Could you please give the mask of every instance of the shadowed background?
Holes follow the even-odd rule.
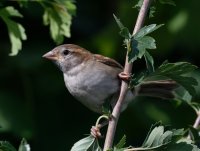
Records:
[[[14,2],[8,2],[7,5],[15,5],[24,16],[20,21],[25,27],[28,38],[28,40],[23,42],[23,48],[17,56],[12,57],[8,56],[11,49],[6,27],[2,21],[0,21],[0,27],[1,31],[0,38],[0,130],[0,140],[5,140],[9,141],[17,147],[22,137],[26,137],[33,150],[63,151],[69,150],[74,143],[88,134],[91,126],[95,124],[98,114],[91,112],[72,97],[65,87],[63,80],[62,74],[55,65],[51,62],[42,58],[42,55],[56,46],[50,37],[49,31],[48,27],[42,25],[42,17],[43,10],[39,5],[33,2],[28,5],[28,8],[21,8]],[[126,51],[122,45],[122,39],[118,33],[119,30],[113,18],[113,12],[121,19],[122,23],[131,30],[133,29],[138,11],[132,8],[134,5],[133,1],[108,0],[98,1],[84,0],[86,1],[76,0],[77,13],[73,20],[70,39],[65,39],[64,43],[72,43],[77,44],[89,50],[94,53],[98,53],[113,58],[124,65],[125,51]],[[182,61],[187,61],[199,66],[200,32],[200,21],[197,16],[200,12],[199,8],[200,2],[193,0],[189,2],[185,0],[176,2],[176,7],[168,5],[158,5],[155,17],[147,20],[145,24],[157,23],[158,24],[164,23],[166,25],[151,35],[156,39],[157,49],[149,51],[154,57],[156,67],[167,59],[171,62]],[[133,102],[120,118],[116,136],[116,142],[125,134],[127,135],[127,145],[131,145],[136,146],[142,143],[151,125],[160,120],[166,125],[170,125],[175,128],[179,128],[186,127],[193,124],[196,115],[191,108],[184,104],[176,107],[169,101],[150,98],[143,98],[141,97]],[[134,72],[142,71],[145,67],[144,60],[136,62],[133,67]],[[197,87],[197,95],[193,99],[198,102],[200,92]],[[200,72],[196,71],[192,76],[200,76]]]

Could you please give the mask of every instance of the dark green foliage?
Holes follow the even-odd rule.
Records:
[[[5,141],[0,141],[0,151],[17,151],[9,142]]]

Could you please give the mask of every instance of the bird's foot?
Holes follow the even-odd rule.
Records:
[[[103,136],[101,134],[100,129],[107,125],[108,125],[109,119],[110,121],[111,116],[103,115],[98,118],[95,126],[92,126],[91,130],[90,128],[90,134],[95,138],[103,138]],[[102,118],[107,119],[101,123],[100,122],[100,121]]]
[[[90,129],[90,134],[95,138],[103,138],[102,134],[101,136],[100,128],[102,127],[98,126],[92,126],[91,131]]]
[[[127,73],[123,72],[122,72],[118,74],[119,78],[124,81],[129,82],[131,79],[131,75]]]

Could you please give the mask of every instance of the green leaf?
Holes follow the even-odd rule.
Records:
[[[193,71],[198,68],[196,66],[191,64],[187,62],[178,62],[176,63],[165,63],[161,65],[157,70],[150,75],[150,77],[155,76],[161,76],[169,78],[176,81],[176,82],[182,86],[192,95],[196,94],[195,93],[195,89],[194,86],[196,86],[198,84],[196,79],[192,78],[194,77],[188,77],[184,75]]]
[[[183,136],[185,133],[183,129],[171,130],[164,131],[164,126],[160,125],[157,125],[160,123],[156,123],[151,129],[149,132],[149,133],[142,146],[137,148],[129,148],[129,151],[169,151],[199,151],[199,149],[194,144],[193,145],[191,140],[183,138]]]
[[[115,147],[119,149],[124,147],[126,143],[126,136],[125,134],[117,144]]]
[[[87,137],[82,139],[75,143],[71,149],[71,151],[102,151],[102,150],[99,145],[97,139],[96,139],[92,136],[91,135]]]
[[[6,24],[8,29],[9,37],[11,42],[12,48],[11,46],[11,51],[10,55],[13,56],[18,54],[19,50],[23,49],[22,48],[22,40],[26,40],[27,38],[25,32],[25,30],[22,25],[12,20],[11,21],[11,17],[24,17],[18,12],[19,11],[13,8],[15,7],[7,6],[9,7],[2,8],[0,11],[0,16]]]
[[[155,40],[151,37],[147,36],[143,36],[145,37],[142,37],[136,40],[134,39],[132,39],[131,45],[132,49],[128,54],[129,58],[129,62],[133,62],[139,58],[141,59],[144,55],[146,51],[146,49],[156,49],[156,47]]]
[[[146,51],[146,49],[156,49],[155,39],[149,36],[146,36],[151,33],[162,26],[163,26],[163,24],[156,26],[156,24],[151,24],[153,25],[149,25],[142,28],[132,37],[131,42],[131,51],[128,52],[128,56],[129,62],[133,62],[139,58],[140,60],[143,57]]]
[[[19,147],[18,151],[30,151],[31,149],[30,150],[30,146],[27,142],[26,139],[23,138]]]
[[[147,50],[144,55],[146,63],[147,68],[149,73],[155,72],[154,71],[154,62],[153,58],[149,53]]]
[[[175,2],[172,0],[160,0],[158,1],[162,4],[167,4],[171,5],[176,6]]]
[[[134,36],[134,39],[138,39],[143,37],[151,33],[164,25],[164,24],[157,25],[155,24],[150,24],[152,25],[145,26],[138,31]]]
[[[160,147],[161,145],[165,145],[170,142],[170,141],[172,137],[172,132],[168,131],[167,130],[164,134],[164,128],[163,126],[159,126],[157,127],[156,127],[153,129],[149,135],[148,140],[147,138],[146,142],[143,143],[142,147],[145,148],[156,147]]]
[[[14,147],[14,146],[9,143],[10,142],[4,141],[0,141],[0,151],[17,151]]]
[[[118,19],[113,13],[114,18],[120,29],[120,30],[119,34],[126,39],[131,39],[131,35],[127,27],[126,27],[121,23],[120,19]]]
[[[58,44],[62,43],[64,39],[64,35],[65,37],[69,37],[71,36],[70,31],[70,29],[72,17],[75,13],[75,9],[76,9],[75,5],[72,2],[74,1],[70,1],[54,0],[57,2],[50,2],[46,3],[51,5],[46,5],[45,1],[41,3],[45,10],[43,16],[43,21],[44,25],[49,25],[50,27],[50,33],[53,40]]]

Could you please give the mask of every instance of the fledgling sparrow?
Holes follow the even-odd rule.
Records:
[[[77,45],[71,44],[65,44],[57,47],[42,56],[55,62],[61,70],[63,72],[65,84],[70,93],[79,101],[91,110],[98,113],[102,113],[102,108],[105,102],[106,101],[110,101],[111,106],[114,107],[115,104],[118,97],[121,83],[121,80],[118,75],[123,71],[123,67],[116,61],[110,58],[102,56],[103,55],[93,54],[85,49]],[[127,107],[128,103],[137,95],[144,95],[157,97],[169,99],[174,97],[173,91],[177,86],[176,82],[171,80],[161,80],[159,81],[150,81],[143,83],[138,86],[133,89],[135,90],[129,90],[126,96],[123,106],[123,110]]]

